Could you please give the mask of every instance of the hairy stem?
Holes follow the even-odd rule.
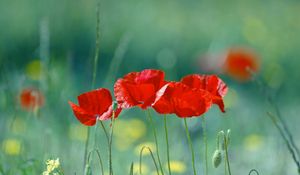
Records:
[[[231,175],[230,162],[229,163],[228,149],[228,139],[224,134],[224,142],[225,152],[225,156],[226,160],[227,168],[229,175]]]
[[[297,160],[296,155],[292,147],[292,146],[288,140],[289,139],[285,136],[284,131],[278,124],[274,115],[269,112],[267,113],[270,118],[275,126],[278,130],[281,136],[284,140],[287,146],[289,151],[292,156],[293,159],[296,164],[298,169],[298,173],[300,174],[300,162]]]
[[[300,165],[299,161],[300,157],[300,151],[298,147],[296,145],[293,138],[291,133],[285,121],[282,116],[278,106],[276,104],[269,93],[268,92],[269,88],[266,82],[262,79],[257,76],[251,72],[255,77],[255,81],[254,81],[257,85],[263,89],[263,93],[266,97],[267,101],[275,108],[275,111],[279,120],[280,125],[277,123],[276,118],[276,117],[269,113],[268,114],[274,124],[279,131],[285,142],[288,147],[289,150],[292,155],[293,159],[297,166],[299,175],[300,175]],[[282,128],[279,126],[282,125]],[[298,161],[297,159],[298,156]],[[295,153],[294,151],[295,149]]]
[[[114,119],[115,115],[115,113],[113,110],[113,113],[111,123],[111,130],[110,134],[109,147],[109,153],[108,151],[109,159],[109,175],[113,175],[112,159],[112,143],[113,133],[114,125],[115,117]]]
[[[165,135],[166,142],[167,148],[167,157],[168,167],[169,175],[171,175],[170,161],[169,148],[168,132],[167,125],[167,117],[168,116],[164,115],[164,121]]]
[[[98,158],[101,171],[102,175],[104,175],[103,163],[102,160],[100,152],[98,149],[93,149],[93,150],[89,152],[88,157],[88,165],[90,162],[90,157],[92,153],[92,152],[96,152],[96,154]]]
[[[89,144],[89,140],[90,134],[91,130],[90,132],[91,128],[89,127],[88,126],[87,135],[87,139],[86,137],[85,144],[84,155],[83,168],[85,169],[86,165],[87,161],[86,163],[87,159],[87,156]]]
[[[300,152],[294,141],[293,137],[285,121],[282,116],[278,106],[276,104],[273,100],[269,98],[270,103],[273,104],[274,107],[277,115],[277,117],[279,120],[279,121],[282,125],[283,129],[286,133],[289,140],[291,144],[291,145],[294,149],[295,150],[299,160],[300,158]]]
[[[195,155],[192,143],[190,136],[190,133],[189,132],[187,122],[185,117],[184,120],[186,134],[188,141],[192,157],[192,163],[194,175],[196,175],[195,159]]]
[[[93,76],[92,80],[91,89],[93,89],[95,85],[96,78],[97,72],[97,68],[99,55],[100,47],[100,0],[97,5],[97,9],[96,16],[97,14],[96,29],[96,46],[93,69]],[[89,126],[88,131],[87,138],[85,142],[84,160],[84,166],[85,168],[86,159],[88,151],[89,141],[90,132],[90,128]]]
[[[204,115],[202,118],[203,137],[205,145],[205,175],[208,175],[208,147],[207,138],[206,123],[206,119]]]
[[[151,114],[149,110],[149,108],[147,111],[149,120],[150,122],[150,124],[152,128],[155,141],[156,150],[158,161],[160,168],[161,174],[164,175],[162,164],[160,158],[159,152],[158,141],[157,136],[156,129],[153,122]]]

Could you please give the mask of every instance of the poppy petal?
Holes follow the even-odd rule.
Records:
[[[250,79],[252,75],[251,72],[258,72],[259,68],[259,61],[258,57],[254,52],[249,49],[241,48],[232,48],[228,51],[224,67],[224,71],[226,74],[239,81],[246,81]]]
[[[155,99],[155,95],[158,90],[165,84],[164,77],[164,72],[163,72],[159,70],[147,69],[140,72],[132,72],[126,75],[122,78],[118,80],[117,81],[114,86],[114,90],[117,102],[121,105],[122,108],[129,108],[134,106],[138,106],[144,109],[151,105]]]
[[[35,107],[39,107],[43,106],[44,102],[44,97],[42,93],[37,89],[33,88],[27,88],[23,89],[20,95],[20,102],[21,106],[25,109],[30,110],[34,109]]]
[[[207,75],[191,74],[193,75],[189,75],[182,78],[181,82],[192,88],[198,89],[202,89],[207,91],[211,93],[213,99],[213,103],[219,106],[220,110],[223,112],[225,112],[223,99],[221,98],[225,96],[228,90],[228,88],[227,86],[218,76],[214,75]]]
[[[72,109],[74,114],[79,121],[83,124],[88,126],[92,126],[96,124],[96,116],[90,114],[80,107],[73,103],[69,101],[69,105],[70,105]]]
[[[98,89],[84,93],[78,96],[78,98],[79,106],[88,112],[94,114],[101,115],[105,112],[108,111],[109,108],[112,104],[112,97],[109,90],[108,90],[104,88],[100,88]]]
[[[109,109],[100,116],[99,117],[98,119],[101,120],[107,120],[112,118],[113,110],[111,105],[109,108]],[[117,118],[120,113],[122,109],[123,108],[117,108],[117,111],[116,109],[114,118]]]
[[[166,85],[157,93],[157,97],[154,103],[153,102],[153,107],[158,113],[165,114],[175,113],[178,117],[186,117],[199,116],[206,112],[210,108],[211,104],[211,94],[204,90],[193,89],[184,84],[179,82],[175,83],[176,82],[171,82]]]
[[[170,91],[171,91],[169,87],[170,85],[170,83],[164,86],[157,92],[155,101],[152,105],[153,107],[158,113],[163,114],[170,114],[175,112],[174,108],[171,102],[171,100],[172,96]]]

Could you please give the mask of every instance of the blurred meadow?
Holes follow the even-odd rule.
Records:
[[[216,147],[216,139],[219,131],[231,129],[229,155],[232,174],[248,174],[250,170],[255,168],[262,175],[297,174],[297,168],[280,134],[268,116],[266,112],[276,113],[276,109],[268,100],[268,96],[274,100],[293,136],[296,145],[300,146],[299,108],[300,102],[300,75],[299,71],[300,61],[300,20],[300,2],[295,0],[250,1],[172,0],[122,0],[116,1],[100,0],[100,47],[95,88],[104,87],[113,91],[115,81],[130,72],[140,71],[147,68],[164,70],[167,80],[179,81],[185,74],[218,74],[230,89],[224,99],[226,112],[222,114],[216,105],[205,114],[208,151],[208,174],[224,174],[224,163],[217,169],[213,167],[211,160]],[[91,90],[96,44],[97,0],[51,0],[0,0],[0,151],[0,174],[19,175],[42,174],[46,167],[45,160],[59,158],[64,174],[83,174],[84,149],[89,127],[82,125],[75,117],[67,101],[77,102],[77,95]],[[129,174],[131,162],[134,161],[134,172],[138,174],[139,157],[140,149],[147,144],[155,154],[155,144],[151,127],[149,123],[146,111],[137,107],[130,109],[125,109],[115,121],[113,147],[113,160],[114,174],[118,175]],[[171,166],[173,174],[190,175],[192,171],[191,157],[185,133],[183,120],[173,115],[168,115],[168,124]],[[253,78],[246,81],[237,80],[223,71],[221,67],[224,56],[230,48],[245,48],[255,54],[259,63],[259,69]],[[203,135],[203,117],[194,117],[188,120],[189,127],[196,154],[196,165],[198,174],[204,174],[205,164],[205,147]],[[39,108],[29,110],[20,103],[20,94],[27,88],[39,89],[44,99]],[[162,115],[157,114],[153,109],[149,109],[154,121],[157,132],[161,159],[167,172],[167,158]],[[105,136],[100,127],[91,127],[90,148],[97,147],[101,153],[107,174],[107,150]],[[149,153],[145,151],[142,164],[143,174],[155,175],[156,171]],[[92,167],[95,174],[100,174],[97,156],[92,154]],[[263,88],[260,82],[264,82],[268,89]],[[109,129],[110,121],[103,122]]]

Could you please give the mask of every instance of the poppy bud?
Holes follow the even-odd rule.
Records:
[[[212,162],[214,167],[216,168],[221,164],[222,160],[222,154],[220,150],[219,149],[215,150],[215,151],[212,158]]]
[[[231,130],[229,128],[227,131],[227,146],[228,146],[230,142],[230,138]]]

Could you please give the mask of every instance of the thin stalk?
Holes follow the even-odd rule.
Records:
[[[112,143],[113,133],[114,125],[115,117],[114,119],[115,115],[115,112],[113,111],[111,123],[111,130],[110,134],[109,147],[108,156],[109,154],[109,175],[113,175],[112,159]]]
[[[88,127],[87,136],[86,140],[85,141],[84,157],[83,166],[84,170],[86,166],[87,161],[86,163],[87,159],[87,156],[89,144],[89,140],[91,127]]]
[[[271,99],[269,98],[270,103],[273,104],[274,107],[277,114],[277,118],[278,118],[280,123],[282,124],[283,128],[283,129],[286,133],[291,144],[291,145],[294,149],[295,150],[299,160],[300,158],[300,152],[294,141],[293,137],[284,119],[283,118],[279,109],[275,102]]]
[[[97,13],[96,30],[96,46],[93,69],[93,74],[91,88],[92,89],[94,88],[96,79],[97,72],[97,68],[99,56],[100,46],[100,0],[97,5],[97,10],[96,15]],[[87,154],[88,152],[89,140],[90,132],[90,127],[88,127],[87,139],[86,139],[85,143],[84,160],[84,169],[85,167]]]
[[[142,161],[142,156],[144,149],[148,149],[148,150],[150,153],[151,157],[156,169],[157,173],[157,175],[159,175],[159,170],[155,159],[152,151],[150,148],[151,147],[143,146],[140,152],[140,158],[139,167],[139,171],[140,175],[142,175],[142,167],[141,169]]]
[[[190,136],[190,133],[189,132],[187,122],[185,117],[184,120],[186,134],[188,141],[192,157],[192,163],[194,175],[198,174],[196,173],[195,160],[195,154],[192,143]]]
[[[168,134],[167,123],[167,118],[165,114],[164,117],[164,121],[165,135],[166,142],[167,148],[167,155],[168,167],[169,175],[171,175],[170,161],[169,148]]]
[[[275,125],[279,131],[281,135],[284,139],[287,145],[289,150],[291,153],[296,164],[298,168],[298,174],[300,175],[300,165],[299,161],[298,161],[300,158],[300,151],[298,147],[296,145],[293,138],[291,133],[285,121],[282,116],[280,111],[278,107],[274,101],[271,97],[272,96],[268,93],[269,88],[266,82],[262,79],[257,76],[252,72],[251,72],[256,78],[254,82],[260,87],[263,89],[263,93],[266,97],[267,101],[275,108],[275,111],[279,120],[279,122],[282,126],[282,128],[280,127],[275,118],[277,117],[273,116],[271,116],[268,112],[268,115],[271,119],[274,124],[276,123],[276,125]],[[296,157],[298,157],[298,160],[297,159]],[[295,149],[295,153],[294,151]]]
[[[300,162],[297,160],[296,155],[292,147],[290,142],[289,142],[287,137],[285,136],[284,131],[278,124],[276,120],[275,116],[268,112],[269,113],[267,113],[273,123],[278,130],[281,136],[284,140],[287,146],[289,151],[292,156],[293,159],[297,166],[298,170],[298,174],[300,174]]]
[[[227,175],[228,174],[227,165],[227,159],[225,157],[225,159],[224,163],[225,161],[224,166],[224,171],[225,173],[223,174]]]
[[[92,152],[96,152],[97,157],[98,157],[101,170],[102,175],[104,175],[103,163],[102,160],[100,152],[98,149],[93,149],[95,150],[90,151],[88,155],[88,165],[90,162],[90,157],[92,153]]]
[[[224,143],[225,151],[225,155],[226,161],[225,159],[227,166],[227,168],[229,175],[231,175],[231,171],[230,166],[228,152],[228,138],[226,138],[225,134],[224,136]]]
[[[259,173],[256,169],[252,169],[252,171],[251,169],[248,175],[249,175],[253,174],[251,173],[254,172],[258,175],[259,175]]]
[[[203,137],[205,145],[205,175],[208,175],[208,147],[207,138],[206,123],[206,119],[204,115],[202,118]]]
[[[107,139],[108,144],[109,142],[109,136],[107,130],[102,121],[100,121],[101,126],[105,134],[106,139]]]
[[[97,138],[97,137],[98,123],[96,119],[96,123],[94,129],[95,130],[94,133],[94,150],[96,148]]]
[[[154,137],[155,141],[156,151],[157,156],[160,169],[162,175],[164,175],[164,173],[160,157],[159,152],[158,141],[157,136],[156,129],[153,122],[151,114],[148,108],[147,112],[151,127],[152,127]]]
[[[130,171],[129,175],[133,175],[134,163],[132,162],[131,164]]]
[[[92,81],[92,89],[93,89],[95,84],[97,72],[97,67],[99,58],[100,44],[100,1],[98,1],[97,7],[97,11],[96,13],[97,17],[96,26],[96,46],[94,60],[93,74]]]

